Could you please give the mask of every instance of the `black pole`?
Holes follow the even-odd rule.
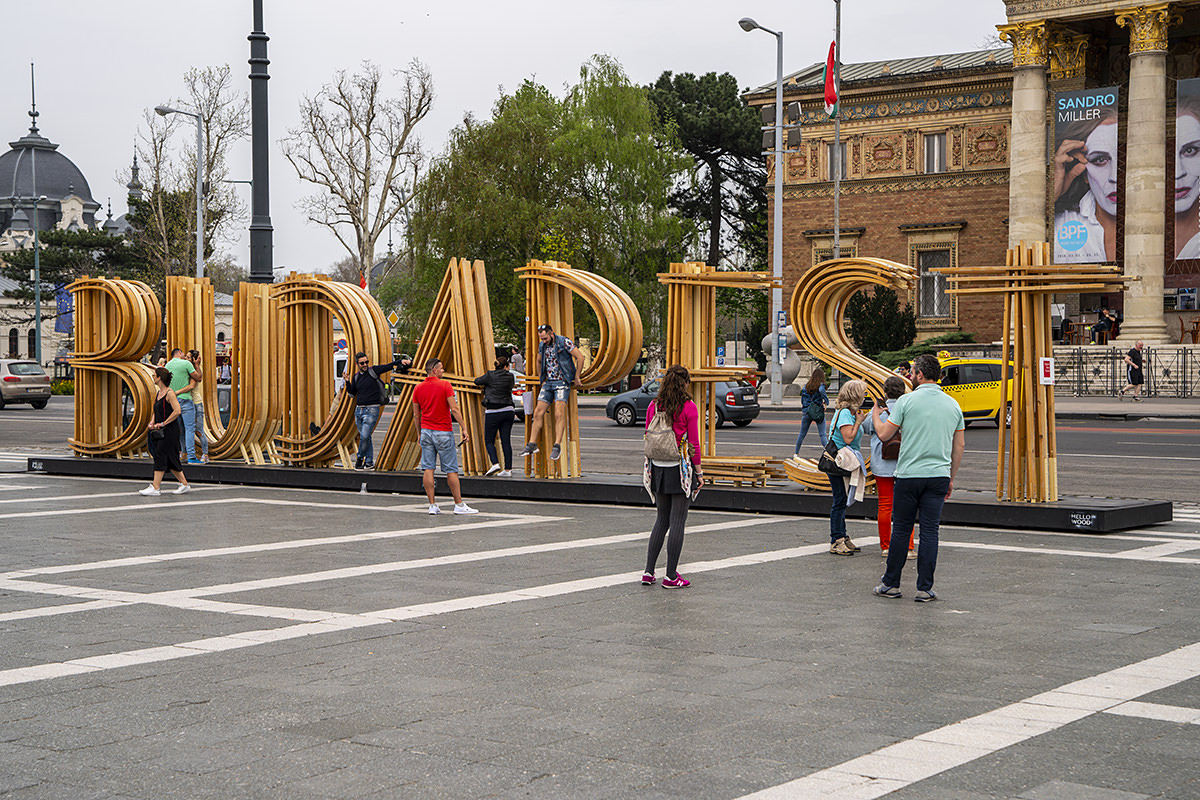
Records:
[[[250,63],[252,131],[252,219],[250,227],[250,279],[255,282],[270,284],[273,280],[273,231],[269,208],[269,160],[268,105],[267,83],[269,79],[268,70],[267,43],[270,39],[263,30],[263,0],[253,0],[254,29],[248,38],[250,42]]]

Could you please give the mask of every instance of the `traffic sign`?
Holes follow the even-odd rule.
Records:
[[[397,324],[399,320],[399,317],[395,310],[388,313],[387,320],[393,329]]]
[[[718,356],[717,359],[717,366],[722,368],[725,364],[725,358],[722,356]]]

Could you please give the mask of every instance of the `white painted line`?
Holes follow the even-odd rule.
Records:
[[[971,718],[942,727],[798,779],[744,796],[742,800],[805,800],[809,798],[871,800],[1013,745],[1100,712],[1117,713],[1124,707],[1130,716],[1149,715],[1152,704],[1131,704],[1135,698],[1200,676],[1200,642],[1083,680],[1080,680]]]
[[[492,528],[504,525],[522,525],[563,521],[563,516],[520,516],[504,515],[504,519],[496,519],[490,514],[488,519],[471,522],[443,524],[425,528],[410,528],[386,531],[270,542],[255,544],[156,554],[26,569],[0,573],[0,580],[9,580],[38,575],[48,575],[160,563],[178,560],[219,557],[329,545],[334,545],[439,533],[451,533]]]
[[[1195,724],[1200,725],[1200,709],[1131,701],[1106,709],[1106,713],[1138,718],[1158,720],[1186,724]]]
[[[5,499],[0,499],[0,504],[32,503],[37,502],[51,502],[56,503],[116,497],[129,497],[132,492],[126,491],[119,492],[88,494],[63,496],[57,495],[48,496],[44,495],[29,497]],[[191,492],[210,491],[220,489],[229,490],[230,486],[210,485],[193,485]],[[41,487],[4,487],[15,489],[19,488],[26,491],[32,490]]]
[[[134,664],[185,658],[219,650],[250,646],[367,626],[380,625],[403,619],[412,619],[460,610],[469,610],[626,584],[633,585],[637,575],[627,570],[617,574],[522,589],[397,608],[357,615],[347,614],[335,616],[323,621],[251,631],[171,645],[0,671],[0,686],[31,682],[99,670],[114,669]],[[819,544],[764,553],[754,554],[754,563],[766,563],[826,552],[828,545]],[[750,564],[745,555],[728,559],[690,564],[688,574],[705,572]],[[764,517],[746,520],[737,528],[781,522],[786,518]],[[707,528],[726,529],[732,527],[728,522],[723,522]],[[647,534],[640,532],[635,536],[640,539]]]

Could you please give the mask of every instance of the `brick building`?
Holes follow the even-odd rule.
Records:
[[[945,279],[927,270],[938,266],[1002,264],[1009,237],[1009,134],[1012,110],[1012,49],[1007,47],[959,54],[842,65],[841,112],[842,179],[840,193],[841,255],[878,257],[912,265],[920,271],[919,285],[906,301],[917,311],[918,339],[956,330],[975,333],[977,341],[991,341],[999,337],[1003,304],[993,297],[957,299],[945,293]],[[801,102],[802,143],[785,156],[783,258],[785,304],[803,271],[833,256],[833,122],[824,114],[822,63],[785,77],[784,103]],[[745,94],[748,104],[759,106],[775,102],[773,82]]]

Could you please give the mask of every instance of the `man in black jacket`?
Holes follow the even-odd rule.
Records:
[[[355,422],[360,438],[359,446],[356,457],[355,469],[374,469],[372,434],[379,421],[382,406],[386,401],[386,389],[382,376],[393,370],[406,374],[411,364],[411,359],[402,356],[391,363],[371,366],[365,353],[359,352],[355,357],[357,372],[351,377],[347,371],[345,390],[356,399]]]

